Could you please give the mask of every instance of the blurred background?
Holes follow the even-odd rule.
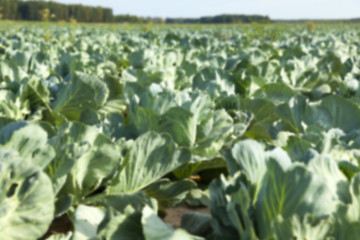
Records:
[[[102,0],[69,0],[47,1],[1,0],[0,0],[0,19],[7,20],[39,21],[92,22],[149,23],[188,23],[192,24],[201,23],[246,23],[259,22],[263,23],[276,22],[305,22],[309,21],[332,22],[360,22],[360,1],[354,0],[345,0],[341,1],[331,0],[277,0],[273,1],[259,0],[250,1],[229,0],[225,1],[215,0],[201,0],[193,1],[189,0],[179,1],[154,0],[152,1],[142,0],[122,1]]]

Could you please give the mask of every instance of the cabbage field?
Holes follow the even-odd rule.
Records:
[[[302,25],[162,26],[35,24],[5,22],[0,25],[0,240],[135,240],[266,239],[285,240],[360,239],[360,25],[316,25],[314,31]],[[164,222],[165,214],[179,206],[189,209],[182,217],[180,228]],[[199,208],[208,210],[209,214],[197,212]]]

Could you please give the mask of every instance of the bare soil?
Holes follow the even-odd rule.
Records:
[[[165,218],[163,220],[175,228],[179,228],[181,225],[181,219],[183,214],[186,213],[191,212],[195,212],[205,214],[210,214],[210,210],[206,207],[202,208],[196,208],[190,207],[186,205],[184,205],[174,208],[169,208],[165,210],[166,214]],[[48,232],[41,238],[38,240],[44,240],[53,234],[66,233],[74,230],[73,227],[72,223],[66,215],[64,215],[60,217],[55,219],[54,220],[50,226]]]
[[[179,228],[181,225],[181,219],[183,214],[186,213],[191,212],[195,212],[203,214],[207,214],[210,215],[210,209],[206,207],[204,208],[193,208],[186,205],[185,205],[178,207],[174,208],[170,208],[166,209],[166,214],[167,214],[163,220],[167,223],[171,225],[175,228]]]
[[[69,232],[74,230],[72,223],[68,217],[66,216],[68,215],[64,215],[60,217],[53,220],[52,224],[51,224],[47,233],[41,238],[38,240],[44,240],[50,236],[54,234],[65,233]]]

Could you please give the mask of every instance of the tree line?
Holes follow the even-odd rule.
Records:
[[[74,4],[68,5],[50,1],[51,2],[43,1],[34,1],[12,0],[0,0],[0,16],[2,19],[13,20],[40,21],[51,21],[70,21],[72,20],[82,22],[111,22],[114,20],[113,11],[111,8],[95,7],[86,6],[78,4]]]
[[[360,23],[360,18],[351,18],[349,19],[284,19],[278,20],[276,19],[272,21],[275,23],[304,23],[308,22],[321,23],[325,24],[328,23]]]
[[[43,1],[5,0],[0,0],[0,19],[13,20],[36,21],[61,21],[92,22],[117,22],[140,23],[194,23],[192,24],[199,23],[241,23],[262,22],[266,23],[270,21],[269,17],[257,15],[221,15],[212,17],[190,18],[170,18],[164,19],[147,17],[147,18],[130,15],[114,15],[112,8],[94,7],[77,4],[63,4],[51,1]]]
[[[252,22],[261,23],[270,23],[271,21],[269,17],[268,16],[256,15],[229,15],[223,14],[225,15],[212,16],[212,17],[190,18],[168,18],[166,19],[166,23],[185,23],[194,24],[198,23],[203,24],[214,24],[241,23],[254,23]]]

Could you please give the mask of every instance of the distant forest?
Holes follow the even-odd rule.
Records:
[[[166,23],[188,23],[192,24],[199,23],[203,24],[224,23],[250,23],[254,22],[261,23],[270,23],[271,21],[269,17],[268,16],[256,15],[229,15],[223,14],[225,15],[220,15],[212,17],[190,18],[168,18],[166,19]]]
[[[360,22],[360,18],[352,19],[324,20],[313,20],[309,19],[295,20],[271,20],[268,16],[256,15],[230,15],[226,14],[215,16],[195,18],[160,18],[140,17],[132,15],[114,15],[112,8],[94,7],[78,4],[63,4],[51,1],[38,1],[8,0],[0,0],[0,19],[7,20],[41,21],[55,21],[78,22],[100,22],[108,23],[112,22],[125,23],[156,23],[179,24],[216,24],[239,23],[268,23],[272,22],[279,23],[297,23],[310,21],[317,22],[325,22],[329,23],[334,22]]]
[[[294,20],[290,19],[273,20],[273,22],[278,23],[301,23],[306,22],[323,23],[358,23],[360,22],[360,18],[351,18],[349,19],[298,19]]]
[[[152,22],[159,23],[201,23],[205,24],[222,23],[246,23],[257,22],[266,23],[271,22],[268,16],[252,15],[222,15],[213,17],[189,18],[169,18],[165,19],[159,18],[147,18],[130,15],[114,15],[112,9],[100,7],[93,7],[77,4],[63,4],[51,1],[34,1],[12,0],[0,0],[0,19],[9,20],[40,21],[59,21],[94,22],[116,22],[139,23],[148,23]]]
[[[113,10],[109,8],[96,7],[92,7],[81,5],[67,5],[54,2],[40,1],[33,1],[11,0],[0,0],[0,16],[2,19],[13,20],[40,21],[68,21],[75,20],[79,22],[114,22]]]

